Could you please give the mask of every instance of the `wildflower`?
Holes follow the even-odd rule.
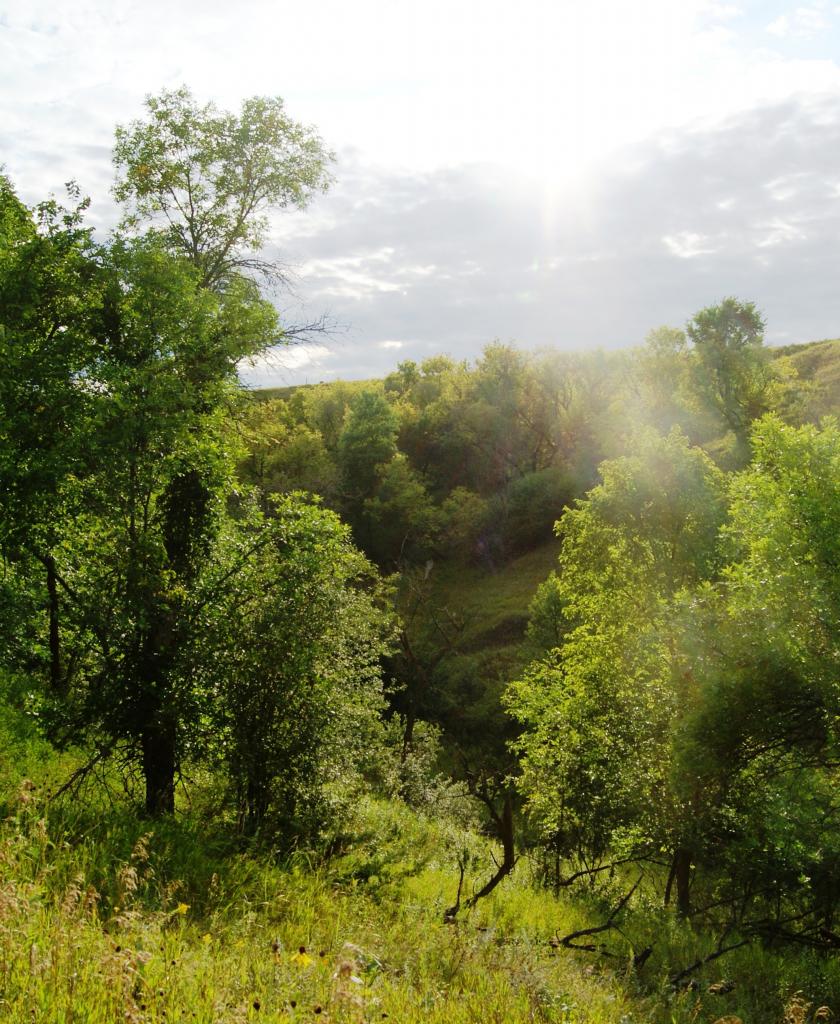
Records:
[[[202,942],[208,945],[211,941],[211,935],[208,931],[208,933],[205,933],[202,937]]]
[[[303,967],[307,966],[313,962],[313,958],[308,954],[305,947],[300,946],[298,952],[292,955],[291,960],[296,966]]]
[[[182,915],[186,915],[189,909],[189,905],[182,902],[178,904],[176,908],[175,913]]]

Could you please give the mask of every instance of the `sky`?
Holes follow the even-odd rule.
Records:
[[[649,330],[663,324],[683,325],[695,311],[728,295],[755,302],[767,318],[767,342],[779,344],[840,336],[840,3],[683,0],[503,0],[309,0],[241,0],[237,5],[217,0],[75,0],[0,0],[0,160],[25,202],[35,203],[73,178],[92,199],[90,218],[104,234],[113,224],[111,149],[114,125],[142,116],[144,96],[186,83],[198,98],[232,110],[248,95],[281,95],[291,117],[315,127],[335,156],[333,188],[304,211],[283,212],[273,219],[269,251],[292,269],[290,288],[275,298],[286,322],[297,325],[326,316],[332,330],[242,368],[242,378],[254,386],[382,376],[402,361],[443,353],[471,361],[494,339],[528,348],[608,349],[640,345]]]

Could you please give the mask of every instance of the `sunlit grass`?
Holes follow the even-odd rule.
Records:
[[[189,818],[161,823],[138,822],[125,808],[92,813],[75,803],[52,808],[26,787],[0,828],[0,1020],[52,1022],[290,1021],[511,1022],[563,1022],[689,1024],[735,1015],[747,1024],[782,1021],[784,1005],[798,989],[812,1006],[804,1021],[840,990],[840,969],[830,960],[746,947],[699,976],[697,990],[671,991],[666,976],[708,948],[712,938],[678,923],[647,894],[616,935],[605,936],[612,958],[551,947],[550,939],[600,920],[611,896],[584,888],[560,898],[534,886],[526,860],[495,893],[453,924],[444,924],[444,910],[453,902],[457,880],[455,849],[469,843],[475,855],[466,891],[478,886],[492,866],[486,841],[457,831],[451,823],[427,820],[397,802],[363,801],[332,858],[302,851],[279,860],[268,851],[242,850],[233,835],[200,826]],[[639,976],[630,969],[631,954],[650,942],[655,952]],[[709,996],[708,982],[722,977],[736,980],[732,994]]]

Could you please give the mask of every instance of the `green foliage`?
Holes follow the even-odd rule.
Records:
[[[673,872],[682,912],[689,913],[689,884],[704,888],[706,901],[773,920],[788,914],[811,921],[810,929],[833,928],[839,895],[833,882],[838,862],[836,783],[837,750],[836,653],[840,624],[840,591],[837,586],[840,433],[835,422],[799,429],[767,416],[753,430],[754,462],[723,487],[723,475],[679,434],[640,437],[635,455],[604,464],[602,483],[562,519],[561,571],[546,583],[534,603],[533,639],[543,654],[511,688],[507,703],[526,731],[516,745],[522,756],[522,787],[545,840],[558,855],[587,863],[608,855],[648,856],[660,849],[673,853]],[[706,874],[691,883],[690,863]]]
[[[441,537],[440,544],[448,554],[457,558],[459,555],[471,561],[480,561],[487,554],[488,540],[492,532],[490,503],[479,495],[465,487],[455,487],[440,506]]]
[[[564,610],[565,602],[563,587],[556,571],[553,570],[539,586],[529,606],[529,614],[526,632],[529,645],[532,649],[535,657],[541,657],[556,648],[560,647],[567,631],[568,623]]]
[[[272,271],[272,267],[258,255],[269,227],[268,213],[290,205],[304,207],[314,193],[330,185],[326,166],[332,158],[315,132],[288,117],[281,98],[252,97],[244,101],[239,115],[219,111],[212,103],[200,107],[188,89],[183,87],[146,98],[147,118],[116,129],[114,159],[119,176],[113,194],[127,209],[124,227],[162,223],[161,232],[171,250],[188,259],[199,270],[202,286],[216,289],[245,270]]]
[[[686,332],[692,347],[689,377],[692,396],[701,406],[716,414],[727,429],[731,430],[740,445],[746,446],[750,423],[769,410],[769,394],[773,376],[768,354],[763,346],[764,320],[754,304],[726,298],[719,305],[705,308],[697,313],[687,325]]]
[[[86,469],[86,422],[97,395],[86,383],[85,374],[99,351],[100,314],[104,281],[90,232],[81,221],[87,204],[72,186],[69,195],[75,206],[67,210],[50,200],[31,212],[20,203],[7,180],[0,178],[0,356],[4,366],[0,387],[0,488],[4,510],[0,522],[0,540],[6,549],[20,549],[33,531],[50,532],[46,522],[54,521],[56,493],[65,479]]]
[[[636,454],[602,464],[603,482],[561,520],[560,570],[539,596],[534,633],[552,628],[551,616],[562,615],[563,643],[551,647],[543,660],[534,662],[508,693],[508,706],[527,731],[518,743],[523,771],[521,787],[544,834],[565,854],[591,859],[627,843],[630,849],[663,840],[663,789],[669,770],[668,730],[677,704],[673,684],[679,669],[672,646],[671,604],[682,589],[715,572],[715,540],[725,510],[722,477],[704,453],[690,447],[684,436],[675,431],[665,439],[650,432],[639,437]]]
[[[244,410],[243,419],[247,433],[248,455],[240,464],[239,475],[247,482],[256,486],[266,495],[287,493],[296,490],[305,490],[336,501],[338,471],[328,452],[322,436],[318,430],[294,421],[286,405],[276,400],[251,404]]]
[[[380,478],[373,494],[364,501],[360,531],[366,548],[381,565],[396,555],[397,564],[406,558],[416,561],[432,551],[437,535],[439,519],[423,480],[400,452],[379,468]]]
[[[254,512],[245,530],[233,523],[197,595],[200,629],[186,658],[204,692],[201,702],[210,757],[221,761],[236,788],[238,808],[248,832],[255,832],[273,818],[275,834],[314,833],[328,817],[326,804],[333,786],[333,796],[350,792],[366,756],[381,742],[378,734],[381,697],[380,662],[390,639],[387,619],[378,608],[384,602],[373,569],[349,542],[348,531],[334,514],[293,495],[277,501],[267,522]]]
[[[343,475],[343,485],[351,500],[363,499],[371,495],[381,475],[381,468],[397,453],[396,440],[398,429],[398,419],[390,404],[379,392],[366,390],[359,393],[352,402],[342,431],[338,439],[338,452]]]
[[[551,536],[554,525],[561,516],[566,506],[572,502],[580,491],[580,484],[568,471],[554,466],[539,471],[527,473],[513,481],[507,488],[503,499],[504,513],[503,541],[513,551],[528,550],[544,542]]]
[[[767,417],[753,433],[754,464],[733,479],[730,519],[725,532],[731,559],[718,594],[706,597],[706,636],[715,636],[715,644],[695,660],[700,687],[677,749],[685,779],[703,778],[708,800],[730,817],[733,835],[723,846],[728,865],[746,850],[753,875],[783,887],[789,897],[814,879],[813,898],[827,921],[833,919],[836,894],[824,886],[838,862],[833,823],[838,812],[834,799],[837,742],[836,719],[837,638],[840,634],[840,595],[836,573],[840,508],[837,475],[840,464],[840,432],[833,420],[816,427],[793,428]],[[737,868],[729,866],[730,876],[742,880],[744,859]]]

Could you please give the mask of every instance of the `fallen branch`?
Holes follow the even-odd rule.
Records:
[[[459,855],[458,859],[459,875],[459,880],[457,890],[455,904],[444,912],[444,923],[450,924],[454,923],[461,906],[461,897],[466,867],[466,858]]]
[[[721,957],[729,952],[749,944],[753,940],[750,937],[743,939],[726,946],[721,945],[725,938],[725,933],[719,941],[717,949],[706,956],[701,958],[671,977],[670,981],[671,985],[676,987],[681,981],[705,965]]]
[[[516,861],[514,835],[513,802],[509,791],[504,792],[503,805],[501,813],[496,810],[491,794],[485,782],[477,786],[469,782],[470,792],[484,803],[493,821],[503,847],[503,859],[500,863],[493,857],[496,870],[489,880],[476,892],[465,901],[464,906],[468,910],[473,908],[480,900],[490,894],[515,867]],[[444,920],[448,923],[453,922],[461,908],[460,898],[463,879],[463,868],[461,868],[461,875],[455,904],[444,913]]]
[[[112,751],[113,747],[107,747],[98,751],[84,764],[72,772],[68,778],[55,792],[50,795],[50,800],[55,800],[69,792],[75,792],[97,765],[108,757]]]
[[[612,930],[618,930],[616,919],[632,897],[644,877],[641,874],[635,883],[609,914],[606,922],[600,925],[575,931],[563,937],[552,940],[551,945],[557,948],[561,947],[590,952],[597,952],[605,956],[612,957],[616,955],[602,946],[590,943],[583,944],[577,943],[573,940],[603,933]]]

